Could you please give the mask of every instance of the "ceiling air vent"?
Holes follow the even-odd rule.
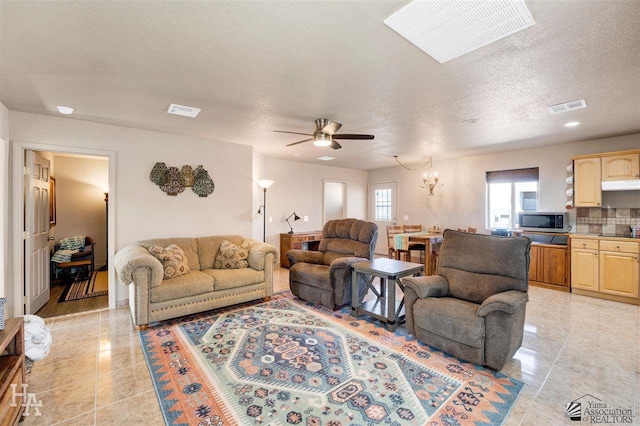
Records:
[[[551,114],[556,114],[568,112],[581,109],[587,108],[587,105],[585,99],[577,100],[555,105],[549,106],[548,109]]]
[[[191,107],[175,104],[171,104],[167,112],[171,114],[179,115],[194,118],[202,111],[198,108]]]
[[[496,41],[531,26],[535,23],[523,0],[483,0],[470,1],[448,0],[422,0],[411,2],[385,20],[385,24],[438,61],[443,63]]]

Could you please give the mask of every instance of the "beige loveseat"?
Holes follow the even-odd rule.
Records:
[[[170,238],[149,240],[125,247],[118,251],[115,257],[115,268],[121,281],[129,287],[129,301],[135,326],[143,329],[150,323],[263,298],[270,298],[273,292],[273,270],[279,256],[276,248],[271,245],[234,235],[194,238]],[[154,245],[166,247],[172,244],[180,246],[188,260],[190,272],[170,279],[163,280],[164,271],[161,262],[149,252],[148,248]],[[239,246],[244,242],[250,243],[247,268],[237,269],[214,269],[214,263],[223,239]]]

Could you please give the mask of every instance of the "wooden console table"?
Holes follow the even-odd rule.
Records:
[[[24,396],[20,395],[15,397],[16,405],[12,407],[13,399],[12,383],[17,385],[15,389],[16,394],[23,394],[22,384],[26,383],[25,370],[24,345],[24,325],[23,318],[19,318],[11,318],[5,321],[5,329],[0,332],[0,424],[5,425],[17,425],[19,422],[24,409],[22,405]]]
[[[290,267],[286,252],[293,249],[302,250],[310,250],[314,251],[318,249],[319,243],[322,236],[322,231],[309,231],[305,232],[297,232],[292,234],[286,233],[280,233],[280,266],[286,268]]]

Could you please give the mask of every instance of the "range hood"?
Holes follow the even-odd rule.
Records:
[[[607,181],[602,181],[602,191],[621,191],[636,190],[640,190],[640,179],[635,179],[633,180],[629,180]]]

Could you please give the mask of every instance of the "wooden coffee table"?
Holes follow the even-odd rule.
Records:
[[[396,284],[404,292],[404,286],[399,279],[403,277],[421,274],[424,268],[423,264],[415,263],[383,258],[379,258],[370,261],[360,262],[351,265],[352,273],[352,304],[351,315],[357,318],[361,313],[370,315],[386,323],[387,330],[394,331],[400,322],[404,321],[404,295],[400,301],[396,301]],[[361,303],[358,297],[358,276],[362,276],[376,296],[374,300]],[[380,291],[372,284],[376,277],[380,278]]]

